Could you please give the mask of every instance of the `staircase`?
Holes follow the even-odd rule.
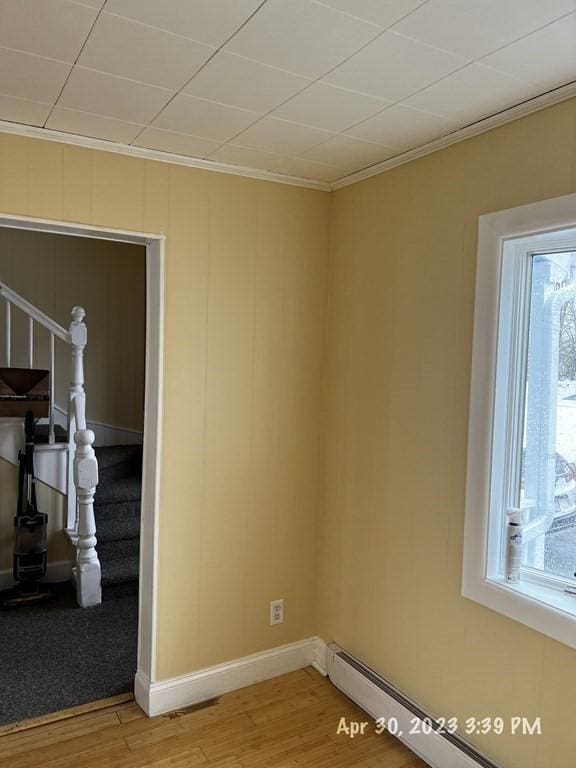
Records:
[[[121,585],[127,589],[137,590],[139,574],[140,510],[141,502],[142,467],[142,445],[110,446],[95,448],[96,455],[99,466],[99,482],[94,504],[94,509],[98,542],[97,549],[101,566],[102,588],[117,587]]]
[[[87,341],[87,330],[84,322],[85,312],[81,307],[73,307],[70,329],[65,329],[4,284],[0,282],[0,298],[4,299],[5,321],[5,368],[11,368],[11,315],[13,307],[24,313],[28,320],[27,368],[34,369],[35,330],[48,334],[50,355],[49,376],[49,415],[46,424],[40,425],[35,454],[35,474],[38,479],[67,496],[67,534],[74,549],[73,575],[79,606],[86,607],[99,604],[102,599],[102,588],[122,586],[130,590],[138,587],[140,515],[142,471],[142,446],[110,446],[94,448],[95,434],[86,424],[86,396],[84,386],[84,351]],[[54,402],[55,341],[68,345],[71,353],[71,374],[67,415],[64,427],[55,423],[56,410]],[[18,451],[23,447],[23,418],[0,418],[0,458],[18,464]]]

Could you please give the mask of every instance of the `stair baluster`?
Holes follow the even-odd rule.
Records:
[[[85,310],[81,307],[74,307],[71,311],[72,321],[69,328],[69,335],[71,347],[71,375],[69,393],[68,416],[68,431],[69,457],[73,456],[75,449],[74,437],[77,430],[86,428],[86,424],[79,423],[77,419],[77,411],[75,405],[75,399],[84,394],[84,376],[83,359],[84,351],[87,341],[87,329],[84,322]],[[68,503],[67,528],[71,540],[75,545],[78,532],[78,513],[73,471],[73,462],[69,460]],[[85,420],[85,410],[80,414]]]
[[[6,367],[11,367],[11,303],[5,298],[5,363]]]
[[[49,381],[50,393],[49,428],[49,444],[55,444],[54,414],[55,406],[54,400],[55,398],[55,338],[53,333],[50,333],[50,346],[49,350],[50,356],[50,376]]]
[[[28,317],[28,366],[31,370],[34,366],[34,321],[32,317]]]

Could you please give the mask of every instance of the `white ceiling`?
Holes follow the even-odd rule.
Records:
[[[0,119],[32,126],[331,183],[576,79],[576,0],[0,0]]]

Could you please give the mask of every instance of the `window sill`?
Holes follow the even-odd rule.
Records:
[[[566,594],[561,590],[535,583],[525,579],[517,583],[510,583],[503,579],[491,579],[492,582],[502,589],[508,589],[527,598],[538,602],[546,607],[561,611],[567,614],[576,621],[576,596],[571,596]]]
[[[570,646],[576,648],[576,598],[565,594],[560,590],[548,587],[525,580],[514,584],[508,582],[502,578],[490,578],[471,584],[465,584],[463,590],[464,596],[544,634]]]

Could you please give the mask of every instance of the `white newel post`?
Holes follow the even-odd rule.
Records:
[[[101,604],[101,569],[96,550],[96,530],[93,501],[98,481],[98,465],[93,446],[95,435],[92,430],[80,429],[75,434],[76,451],[74,458],[74,482],[76,489],[78,505],[78,528],[76,573],[77,597],[80,606],[84,608]]]
[[[74,484],[72,455],[74,455],[75,447],[74,437],[77,430],[85,428],[86,424],[79,424],[77,420],[78,411],[76,399],[84,396],[84,367],[83,363],[84,351],[87,341],[87,328],[84,320],[86,313],[82,307],[76,306],[71,311],[72,322],[69,328],[71,351],[71,372],[68,408],[68,441],[69,445],[68,488],[67,531],[73,542],[77,533],[78,522],[76,493]],[[85,412],[81,409],[84,416]]]
[[[84,352],[87,341],[87,329],[84,320],[86,314],[84,308],[76,306],[71,312],[72,320],[69,330],[72,357],[71,362],[71,375],[69,395],[69,447],[68,518],[67,527],[71,539],[76,548],[76,566],[75,571],[78,602],[82,608],[93,606],[101,603],[101,569],[96,550],[96,530],[93,501],[98,481],[98,464],[93,446],[95,438],[94,432],[86,428],[86,420],[84,378]]]

